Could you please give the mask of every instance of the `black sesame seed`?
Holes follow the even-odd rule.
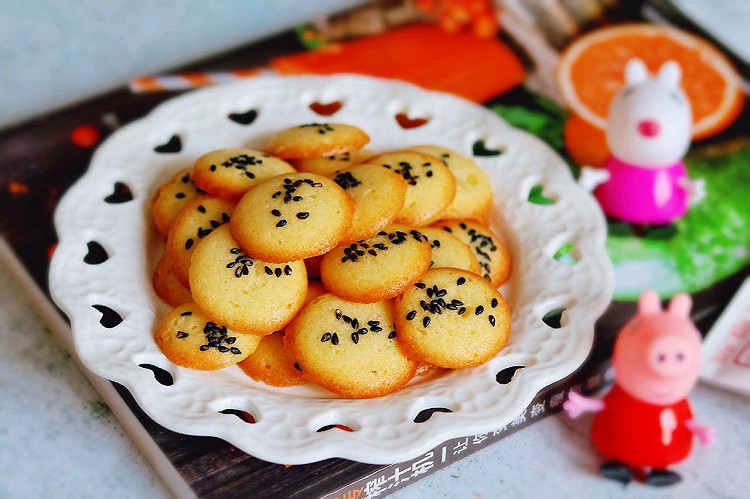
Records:
[[[493,298],[491,302],[491,306],[492,308],[496,308],[498,304],[498,302],[497,298]]]
[[[264,269],[266,274],[270,276],[273,275],[273,271],[269,266],[265,266],[265,268]]]
[[[178,339],[182,339],[187,337],[190,335],[186,332],[182,331],[178,331],[176,336]]]
[[[461,285],[465,284],[466,280],[464,277],[459,277],[457,281],[456,280],[456,284],[460,286]]]
[[[287,275],[287,276],[292,274],[292,270],[290,266],[288,265],[287,264],[284,268],[284,274]]]
[[[494,327],[496,325],[496,321],[494,316],[493,315],[489,315],[488,318],[490,324]]]
[[[198,205],[197,210],[202,213],[206,213],[206,208],[202,205]]]
[[[352,328],[357,329],[359,329],[359,322],[357,318],[354,318],[351,323]]]
[[[292,197],[292,201],[297,202],[302,201],[303,199],[303,197],[298,195]]]
[[[475,315],[480,315],[483,313],[484,309],[485,308],[481,305],[479,305],[475,310]]]
[[[281,191],[276,191],[272,196],[273,199],[277,198],[281,195]]]
[[[274,272],[276,277],[278,278],[279,277],[282,275],[282,269],[278,267],[277,267]]]
[[[334,332],[331,339],[331,343],[334,345],[338,345],[339,341],[338,335],[335,333]]]
[[[350,317],[346,315],[341,316],[343,317],[344,322],[350,324],[352,321],[351,317]]]
[[[309,212],[298,212],[296,215],[297,218],[303,220],[309,217]]]
[[[281,219],[278,223],[277,221],[276,227],[284,227],[287,223],[287,221],[285,219]]]
[[[300,363],[295,362],[294,364],[294,368],[300,371],[302,371],[302,369],[300,365],[298,364]]]
[[[414,319],[416,315],[416,310],[412,310],[406,315],[406,319],[410,321]]]
[[[332,336],[333,335],[329,332],[326,332],[321,338],[320,342],[326,342],[331,340]]]
[[[193,312],[191,311],[186,311],[180,314],[182,316],[191,316]]]
[[[179,192],[174,196],[178,199],[182,199],[186,197],[186,194],[181,192]]]
[[[426,284],[422,282],[417,282],[413,285],[418,288],[421,289],[425,289],[426,288]]]
[[[236,347],[231,347],[230,350],[231,353],[236,355],[240,355],[242,353],[240,349]]]
[[[426,316],[423,319],[423,325],[424,327],[428,327],[430,323],[430,317]]]
[[[281,212],[277,209],[274,209],[270,212],[275,216],[281,216]]]
[[[356,344],[358,344],[359,340],[359,335],[357,332],[353,332],[351,335],[351,337],[352,341]]]
[[[396,338],[396,331],[391,331],[388,336],[388,339],[392,339]]]
[[[458,315],[462,315],[466,312],[466,308],[464,307],[460,307],[458,311]]]
[[[340,320],[342,317],[342,311],[340,309],[336,309],[335,312],[335,317]]]
[[[185,250],[188,250],[193,246],[194,242],[192,238],[190,238],[186,240],[185,245]]]

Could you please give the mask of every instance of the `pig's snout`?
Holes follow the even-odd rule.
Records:
[[[638,122],[637,128],[639,133],[645,137],[649,138],[653,138],[658,136],[661,130],[659,122],[653,119],[646,119]]]
[[[663,377],[675,377],[681,375],[690,369],[693,360],[695,347],[692,343],[682,338],[674,337],[665,337],[654,341],[650,349],[649,362],[649,366],[654,372],[654,373]]]

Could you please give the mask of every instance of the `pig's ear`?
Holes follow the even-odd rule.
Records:
[[[635,58],[630,60],[626,63],[625,72],[625,81],[626,85],[636,85],[648,80],[648,71],[644,62],[640,59]]]
[[[661,306],[660,299],[657,293],[653,290],[644,290],[639,298],[638,307],[638,314],[650,314],[659,313],[661,310]]]
[[[688,318],[692,304],[692,300],[690,296],[686,294],[679,294],[674,296],[670,302],[668,309],[668,313],[679,316]]]

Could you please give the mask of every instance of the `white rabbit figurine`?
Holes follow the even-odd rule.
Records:
[[[689,179],[682,160],[691,142],[692,113],[689,101],[680,86],[681,69],[677,63],[670,61],[663,64],[655,78],[651,78],[643,61],[633,58],[626,64],[625,83],[612,102],[607,121],[606,134],[611,153],[605,165],[605,170],[597,172],[585,171],[581,183],[590,188],[603,181],[593,192],[606,215],[634,224],[653,225],[669,224],[686,215],[689,206],[698,202],[706,195],[703,180],[693,181]]]

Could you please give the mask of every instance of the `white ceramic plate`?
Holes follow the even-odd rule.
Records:
[[[486,109],[451,95],[430,92],[403,83],[353,76],[332,77],[256,78],[230,85],[192,92],[163,104],[146,117],[119,130],[98,149],[87,173],[65,194],[54,217],[60,240],[50,270],[51,295],[71,320],[77,352],[89,369],[128,388],[139,404],[155,421],[176,432],[219,437],[258,458],[279,463],[297,464],[338,457],[371,463],[392,463],[414,458],[448,439],[491,431],[512,421],[542,388],[568,375],[584,361],[593,343],[594,323],[612,298],[612,268],[604,247],[606,227],[595,201],[574,182],[564,162],[539,139],[513,128]],[[503,234],[513,256],[513,276],[503,289],[512,309],[512,339],[497,357],[480,367],[420,377],[395,394],[368,400],[345,400],[311,385],[281,389],[254,382],[235,366],[211,374],[177,367],[165,358],[151,338],[156,323],[167,310],[151,289],[151,274],[162,247],[150,220],[150,198],[162,182],[209,150],[227,147],[262,148],[268,135],[282,128],[309,122],[343,122],[358,126],[370,133],[373,153],[422,144],[442,145],[472,157],[491,176],[495,194],[493,230]],[[328,104],[339,102],[342,107],[331,116],[320,116],[309,107],[311,103]],[[420,126],[404,129],[394,117],[400,113],[427,121]],[[552,327],[542,320],[549,311],[564,309],[561,324]],[[540,187],[549,204],[529,202],[529,192]],[[435,408],[442,408],[422,423],[414,422]],[[256,422],[248,423],[236,415],[249,412]],[[332,425],[346,425],[355,431],[328,429]],[[560,258],[559,248],[572,250]]]

